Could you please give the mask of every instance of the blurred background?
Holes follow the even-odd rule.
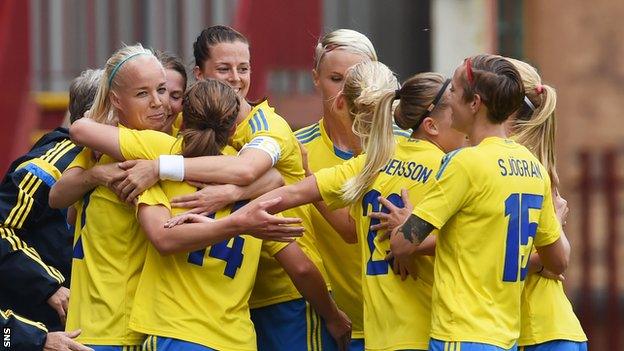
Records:
[[[1,0],[0,5],[0,143],[0,169],[4,172],[10,161],[24,152],[42,134],[59,125],[67,108],[69,82],[84,69],[100,67],[121,44],[140,42],[147,46],[174,52],[183,57],[189,71],[193,66],[192,43],[203,28],[215,24],[228,24],[242,32],[251,40],[252,78],[251,99],[267,96],[295,130],[320,119],[321,105],[311,80],[313,51],[319,36],[338,27],[355,29],[369,36],[376,48],[380,59],[394,70],[403,81],[414,73],[433,70],[449,75],[465,57],[478,53],[497,53],[522,59],[538,68],[545,82],[558,90],[558,156],[563,196],[568,199],[571,210],[566,229],[573,247],[572,260],[565,282],[567,291],[589,337],[591,350],[624,350],[624,269],[618,269],[624,261],[621,228],[623,200],[621,167],[624,150],[624,126],[619,115],[624,93],[624,34],[620,23],[624,13],[624,1],[453,0],[148,0]]]

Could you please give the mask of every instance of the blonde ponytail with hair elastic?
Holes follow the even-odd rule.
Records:
[[[548,172],[555,187],[558,187],[558,176],[556,170],[555,144],[556,128],[555,110],[557,97],[555,89],[547,85],[542,84],[541,79],[535,68],[525,62],[511,58],[507,58],[516,68],[520,74],[524,85],[526,98],[531,102],[533,108],[527,103],[517,112],[517,116],[512,127],[513,139],[530,150],[539,160],[544,166]]]
[[[90,114],[90,118],[100,123],[114,125],[118,123],[118,117],[115,113],[114,108],[111,103],[109,96],[110,92],[114,91],[120,87],[120,79],[124,74],[124,68],[128,61],[139,55],[146,55],[155,57],[151,50],[144,48],[140,43],[132,46],[125,45],[115,52],[107,61],[105,65],[104,72],[100,81],[99,85]]]
[[[435,116],[437,111],[446,108],[448,104],[443,94],[447,86],[446,80],[442,75],[435,73],[420,73],[408,79],[399,90],[386,86],[384,90],[375,89],[363,91],[358,99],[367,102],[366,106],[375,106],[372,115],[364,110],[357,110],[357,106],[353,106],[356,117],[354,124],[355,131],[365,142],[366,162],[361,173],[344,184],[342,198],[347,202],[352,203],[362,196],[367,189],[372,185],[379,172],[388,162],[394,153],[395,141],[393,131],[393,122],[403,129],[418,128],[423,119],[430,116]],[[399,99],[397,114],[393,113],[393,104],[395,99]],[[349,74],[345,80],[345,89],[349,81]],[[355,71],[358,66],[353,66]]]
[[[398,82],[392,71],[382,63],[368,61],[354,65],[347,72],[342,93],[345,99],[350,115],[353,119],[353,132],[361,138],[363,150],[366,154],[366,162],[361,173],[344,184],[342,198],[349,203],[356,201],[372,183],[380,170],[387,162],[393,153],[395,144],[394,139],[392,117],[392,107],[394,99],[395,90],[398,86]]]

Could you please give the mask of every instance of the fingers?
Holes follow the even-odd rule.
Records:
[[[192,194],[174,197],[171,202],[172,206],[179,207],[183,207],[178,205],[181,203],[185,203],[191,201],[195,201],[199,200],[199,197],[197,192]]]
[[[385,230],[384,232],[379,235],[379,241],[384,241],[389,239],[394,231],[395,230]]]
[[[271,218],[269,219],[269,223],[274,224],[283,224],[281,225],[295,224],[302,223],[302,219],[301,218],[293,217],[283,217],[271,215]]]
[[[68,345],[69,350],[76,351],[93,351],[93,349],[85,346],[76,342],[72,340],[69,340]]]
[[[57,304],[56,303],[53,307],[59,316],[59,318],[62,324],[65,325],[66,321],[66,313],[61,303]]]
[[[390,223],[386,221],[387,222],[381,222],[381,223],[370,226],[370,229],[373,230],[379,231],[380,230],[385,230],[389,228],[390,227]],[[384,233],[384,235],[387,239],[388,235]]]
[[[67,336],[72,339],[73,339],[77,337],[81,334],[81,329],[76,329],[78,330],[70,331],[66,332]]]
[[[392,212],[393,212],[399,209],[398,207],[397,207],[384,197],[379,196],[378,199],[382,205],[388,209]]]
[[[208,184],[202,182],[190,181],[185,181],[192,186],[196,187],[197,188],[202,189],[208,186]]]
[[[171,204],[172,207],[185,208],[189,208],[194,209],[202,205],[200,203],[198,200],[189,200],[187,201],[172,201]]]
[[[137,160],[126,160],[128,161],[121,162],[116,165],[121,169],[126,170],[127,170],[135,166],[138,162]]]
[[[389,214],[382,212],[372,212],[368,214],[368,217],[381,220],[382,221],[389,221],[391,217]]]

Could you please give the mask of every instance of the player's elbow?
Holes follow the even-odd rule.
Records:
[[[148,236],[153,246],[158,252],[162,256],[166,256],[172,254],[176,252],[176,246],[174,241],[170,236],[166,235],[160,231],[155,231],[151,233],[146,233]]]
[[[316,274],[318,270],[312,261],[308,259],[304,260],[300,260],[296,262],[290,270],[292,275],[294,275],[297,279],[304,280],[309,280],[313,278]]]
[[[562,241],[559,239],[552,244],[542,247],[538,247],[538,252],[544,268],[555,274],[563,274],[567,269],[569,263],[569,259]]]
[[[70,137],[73,142],[79,145],[84,145],[88,134],[89,123],[86,120],[80,119],[71,124],[69,131]]]
[[[241,186],[245,186],[250,184],[254,182],[260,175],[253,165],[247,164],[239,165],[237,171],[234,173],[235,175],[232,180],[232,184]]]

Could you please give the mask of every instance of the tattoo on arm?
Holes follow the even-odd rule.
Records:
[[[411,214],[405,223],[399,229],[399,231],[405,238],[407,240],[414,244],[418,245],[434,230],[434,226],[422,219],[415,215]]]

